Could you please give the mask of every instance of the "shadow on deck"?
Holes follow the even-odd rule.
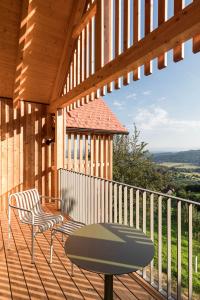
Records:
[[[19,299],[19,300],[28,299],[45,299],[56,300],[65,299],[74,300],[85,299],[89,300],[98,299],[103,299],[104,284],[103,280],[103,276],[82,270],[74,265],[74,278],[70,275],[71,266],[70,262],[64,253],[62,246],[61,240],[59,235],[55,238],[54,247],[55,252],[53,262],[50,266],[48,262],[49,256],[50,230],[37,236],[35,245],[36,255],[36,265],[31,264],[30,250],[31,246],[31,235],[30,228],[26,225],[20,224],[15,214],[12,211],[12,237],[10,243],[10,250],[7,249],[7,224],[8,222],[6,213],[1,213],[0,218],[0,300]],[[135,274],[119,276],[114,278],[114,299],[134,300],[139,299],[146,300],[161,299],[158,293]],[[46,210],[56,211],[53,204],[46,204]]]

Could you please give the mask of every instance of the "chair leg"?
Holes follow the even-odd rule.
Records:
[[[35,256],[34,249],[34,244],[35,236],[34,231],[34,227],[32,224],[32,239],[31,252],[32,252],[31,255],[31,263],[34,264],[35,262],[35,261],[34,254]]]
[[[53,241],[55,233],[55,232],[53,229],[51,232],[51,237],[50,252],[50,259],[49,263],[52,263],[53,257]]]

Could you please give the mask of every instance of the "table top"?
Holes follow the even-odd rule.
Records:
[[[96,224],[88,225],[76,230],[73,234],[69,236],[65,244],[65,252],[71,261],[73,263],[79,267],[86,270],[98,273],[103,273],[109,275],[118,275],[137,271],[139,269],[148,265],[154,256],[154,246],[152,241],[140,230],[128,226],[117,224],[100,223]]]

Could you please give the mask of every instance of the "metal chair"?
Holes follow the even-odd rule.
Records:
[[[34,263],[34,242],[35,238],[38,233],[42,233],[47,230],[53,228],[53,226],[62,222],[63,222],[63,215],[55,215],[48,213],[44,212],[41,206],[41,198],[51,198],[56,200],[60,199],[44,196],[40,196],[37,189],[32,189],[21,192],[19,192],[9,195],[8,202],[8,243],[10,239],[11,227],[11,208],[18,210],[19,218],[21,222],[27,224],[31,225],[31,235],[32,239],[31,248],[32,255],[31,256],[31,262]],[[15,200],[16,205],[13,205],[10,201]]]
[[[62,235],[62,242],[64,242],[63,238],[64,234],[66,236],[72,235],[75,230],[84,226],[85,226],[85,224],[72,219],[68,219],[67,221],[60,226],[52,229],[51,232],[51,236],[50,253],[50,263],[52,263],[53,255],[53,243],[54,237],[56,233],[61,233]],[[61,199],[60,198],[61,204],[61,211],[64,215],[64,208],[65,204],[63,200]],[[71,264],[71,274],[73,277],[73,264]]]

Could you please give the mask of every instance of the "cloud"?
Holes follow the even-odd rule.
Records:
[[[157,99],[159,100],[156,101],[160,102],[165,101],[167,98],[164,96],[163,96]]]
[[[136,99],[137,94],[136,93],[132,93],[128,95],[127,96],[126,98],[128,99],[133,98],[131,99]]]
[[[123,109],[124,107],[124,103],[123,102],[115,101],[113,102],[113,106],[115,106],[119,109]]]
[[[138,113],[135,118],[135,121],[138,127],[143,130],[162,130],[182,132],[186,130],[195,129],[200,129],[200,121],[198,120],[180,120],[174,119],[170,117],[167,111],[160,107],[151,107],[148,109],[139,109]]]
[[[142,94],[146,96],[150,95],[151,94],[151,90],[146,90],[145,92],[144,90]]]

